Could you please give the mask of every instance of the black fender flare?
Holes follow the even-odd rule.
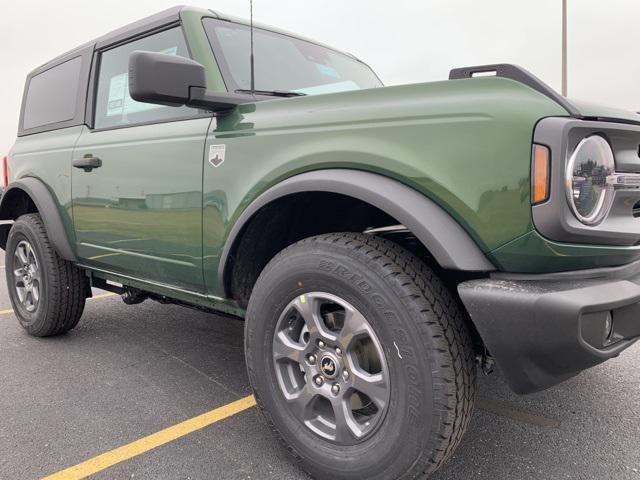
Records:
[[[314,191],[337,193],[356,198],[376,207],[393,217],[409,229],[429,251],[443,268],[466,271],[482,272],[495,270],[494,266],[487,258],[472,238],[455,219],[434,201],[410,187],[398,181],[381,175],[359,170],[335,169],[327,169],[304,173],[288,178],[265,191],[246,207],[230,230],[222,252],[218,269],[218,285],[225,289],[225,271],[230,253],[244,228],[260,209],[273,201],[291,194]]]
[[[12,201],[20,191],[29,196],[35,205],[44,223],[50,242],[62,258],[76,263],[77,259],[69,241],[66,230],[55,199],[50,191],[42,181],[34,177],[26,177],[10,183],[4,191],[0,200],[0,220],[15,220],[16,216],[13,209]],[[6,241],[11,225],[2,225],[0,236],[4,242],[1,247],[6,247]]]

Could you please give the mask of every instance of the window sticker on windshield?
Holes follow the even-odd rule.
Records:
[[[316,66],[318,70],[322,75],[329,76],[335,78],[340,78],[340,76],[336,69],[332,67],[325,65],[316,63]]]
[[[148,103],[138,102],[130,98],[128,82],[128,73],[122,73],[111,78],[109,85],[109,91],[107,103],[107,109],[106,116],[121,116],[161,108],[164,106]],[[177,46],[163,50],[159,52],[171,55],[177,55]]]

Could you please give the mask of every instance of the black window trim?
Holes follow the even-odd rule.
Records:
[[[94,54],[94,44],[89,44],[68,53],[45,65],[34,70],[28,74],[26,79],[22,98],[17,136],[19,137],[61,129],[76,126],[83,125],[85,117],[85,106],[87,98],[87,91],[89,77]],[[23,128],[25,110],[29,86],[32,79],[37,76],[61,65],[78,57],[82,58],[78,84],[79,87],[76,93],[76,106],[74,115],[72,119],[41,125],[27,129]]]
[[[202,118],[214,117],[212,113],[207,111],[194,108],[194,114],[188,117],[163,119],[164,120],[154,120],[99,128],[95,128],[95,113],[97,97],[98,83],[100,72],[100,61],[102,53],[122,46],[135,41],[178,27],[180,27],[187,49],[190,58],[193,59],[193,54],[189,44],[183,24],[180,20],[176,20],[141,32],[138,32],[125,38],[119,38],[117,41],[102,45],[95,50],[91,64],[91,73],[89,79],[89,85],[87,91],[87,98],[84,123],[89,128],[90,132],[97,132],[142,126],[182,121],[187,121]]]

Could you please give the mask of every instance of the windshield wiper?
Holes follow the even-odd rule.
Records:
[[[270,96],[283,97],[290,97],[305,96],[306,94],[299,92],[291,91],[287,91],[273,90],[274,91],[263,90],[235,89],[235,93],[250,94]]]

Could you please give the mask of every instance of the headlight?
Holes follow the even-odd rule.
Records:
[[[578,145],[569,159],[567,164],[566,175],[566,190],[568,202],[577,218],[582,222],[588,225],[593,225],[599,223],[607,213],[612,203],[614,191],[607,183],[607,177],[613,174],[615,169],[615,162],[612,150],[608,142],[602,137],[598,135],[593,135],[582,140]]]

